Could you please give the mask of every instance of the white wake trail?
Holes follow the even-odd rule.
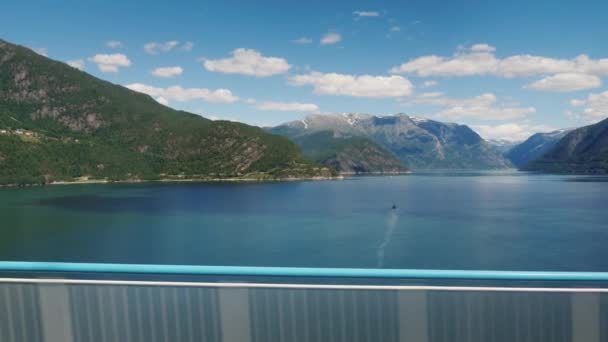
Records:
[[[384,263],[385,250],[386,246],[390,243],[392,236],[397,224],[398,216],[395,210],[391,210],[387,220],[387,228],[384,235],[384,239],[378,247],[377,252],[377,267],[383,267]]]

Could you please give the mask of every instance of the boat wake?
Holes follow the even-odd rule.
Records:
[[[388,217],[387,222],[387,228],[385,232],[383,240],[377,249],[377,267],[384,267],[385,249],[390,242],[398,220],[398,216],[395,210],[391,210]]]

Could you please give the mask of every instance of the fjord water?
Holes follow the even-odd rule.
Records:
[[[23,189],[4,189],[0,191],[0,260],[170,264],[335,267],[588,271],[608,271],[608,182],[602,178],[577,176],[538,175],[517,172],[453,173],[432,172],[390,177],[358,177],[335,181],[256,183],[191,183],[171,184],[157,183],[53,186]],[[393,202],[399,207],[392,211]]]

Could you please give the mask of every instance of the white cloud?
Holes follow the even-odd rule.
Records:
[[[471,127],[481,136],[486,139],[497,139],[511,141],[523,141],[535,133],[556,131],[556,128],[544,125],[532,125],[525,123],[505,123],[507,124],[493,125],[472,125]]]
[[[177,76],[182,74],[183,73],[183,69],[182,68],[178,66],[173,66],[175,67],[163,67],[157,68],[152,71],[152,74],[158,77],[168,78]]]
[[[354,75],[331,73],[312,72],[307,74],[297,75],[290,77],[289,82],[293,85],[299,86],[308,85],[312,85],[315,93],[325,95],[338,95],[358,97],[368,97],[372,98],[395,97],[407,96],[412,93],[413,87],[412,83],[407,79],[403,77],[394,75],[390,76]]]
[[[85,68],[85,63],[84,59],[77,59],[73,60],[70,60],[66,61],[67,64],[72,67],[77,69],[82,70]]]
[[[88,59],[91,62],[96,63],[100,71],[105,72],[118,72],[120,67],[127,67],[131,65],[131,62],[126,55],[122,54],[98,54]]]
[[[265,57],[259,52],[252,49],[238,48],[232,52],[232,57],[214,60],[208,59],[204,59],[204,66],[208,71],[232,74],[239,74],[260,77],[266,77],[286,73],[291,67],[285,59],[277,57]]]
[[[549,76],[529,84],[524,87],[540,91],[557,92],[564,92],[575,91],[593,88],[596,88],[602,85],[602,81],[598,76],[576,73],[562,73],[551,76]]]
[[[597,76],[608,75],[608,58],[594,60],[585,55],[580,55],[572,59],[558,59],[540,56],[528,55],[514,55],[501,59],[494,56],[495,48],[487,44],[476,44],[468,48],[461,48],[451,57],[432,55],[419,57],[392,68],[389,72],[397,74],[414,74],[421,77],[436,76],[475,76],[490,75],[509,78],[518,77],[543,76],[571,73],[593,75]]]
[[[172,41],[162,42],[161,43],[155,42],[150,42],[145,44],[144,47],[145,52],[149,54],[157,54],[160,52],[168,52],[170,51],[179,45],[179,41],[173,40]]]
[[[417,96],[417,97],[418,98],[413,101],[418,101],[422,99],[437,98],[441,97],[445,94],[442,92],[425,92],[427,93],[422,93]]]
[[[271,111],[306,112],[318,112],[319,108],[316,104],[307,103],[291,102],[263,102],[256,105],[256,108],[260,110]]]
[[[437,81],[431,80],[426,80],[428,81],[424,81],[422,87],[426,88],[435,86],[439,83]]]
[[[392,68],[389,72],[397,74],[414,74],[422,77],[435,76],[460,76],[483,75],[488,73],[496,68],[497,61],[493,54],[486,52],[468,52],[464,53],[460,53],[451,58],[447,58],[434,55],[419,57],[408,62]]]
[[[312,43],[313,40],[311,38],[307,37],[301,37],[292,41],[293,42],[299,44],[308,44]]]
[[[192,51],[193,47],[194,47],[194,43],[190,41],[186,41],[180,48],[180,50],[185,51]]]
[[[376,17],[380,16],[380,13],[376,11],[354,11],[353,14],[354,15],[358,17]]]
[[[441,92],[434,92],[430,93],[424,93],[411,100],[401,101],[402,105],[408,106],[422,104],[444,107],[434,115],[440,118],[446,118],[452,120],[457,120],[467,118],[473,118],[483,120],[505,120],[525,117],[536,112],[535,107],[522,107],[517,104],[504,104],[498,101],[498,98],[493,93],[485,93],[481,95],[468,98],[459,99],[446,97]]]
[[[493,52],[497,49],[496,48],[487,44],[483,43],[479,44],[475,44],[471,46],[471,51],[476,52]]]
[[[48,49],[46,48],[32,48],[33,51],[40,55],[45,56],[43,57],[48,57]]]
[[[390,29],[391,32],[397,32],[401,31],[401,27],[399,26],[395,26],[397,25],[393,26]]]
[[[601,93],[592,93],[588,95],[586,99],[581,100],[575,99],[570,101],[570,105],[577,107],[585,107],[582,112],[578,115],[581,116],[596,118],[601,118],[608,117],[608,91],[605,91]]]
[[[183,88],[180,86],[173,86],[166,88],[161,88],[139,83],[126,85],[127,88],[135,91],[147,94],[158,100],[159,98],[165,103],[167,103],[174,100],[180,102],[193,101],[191,100],[201,99],[208,102],[227,103],[233,103],[239,100],[238,96],[233,95],[231,91],[227,89],[210,90],[206,88]]]
[[[118,48],[122,47],[122,42],[115,40],[109,40],[111,41],[107,41],[105,45],[110,48]]]
[[[584,100],[583,100],[574,99],[570,100],[570,105],[576,107],[580,107],[585,105],[586,101]]]
[[[163,97],[161,96],[157,97],[154,99],[161,104],[166,105],[164,106],[168,106],[169,105],[169,101]]]
[[[342,40],[342,36],[340,34],[331,32],[326,34],[321,38],[320,43],[323,45],[329,45],[337,43],[341,41]]]
[[[573,61],[569,60],[548,58],[548,57],[528,55],[515,55],[499,60],[495,71],[493,71],[496,75],[509,78],[516,77],[524,77],[540,75],[547,75],[559,73],[576,72],[577,66]]]

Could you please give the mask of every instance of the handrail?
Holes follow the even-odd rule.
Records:
[[[80,263],[0,261],[0,272],[49,272],[106,273],[158,274],[175,275],[207,275],[240,276],[306,277],[363,278],[442,279],[449,280],[506,280],[529,281],[608,281],[608,272],[574,272],[530,271],[499,271],[477,270],[439,270],[417,269],[374,269],[352,268],[325,268],[271,267],[227,266],[164,265],[130,264]]]

